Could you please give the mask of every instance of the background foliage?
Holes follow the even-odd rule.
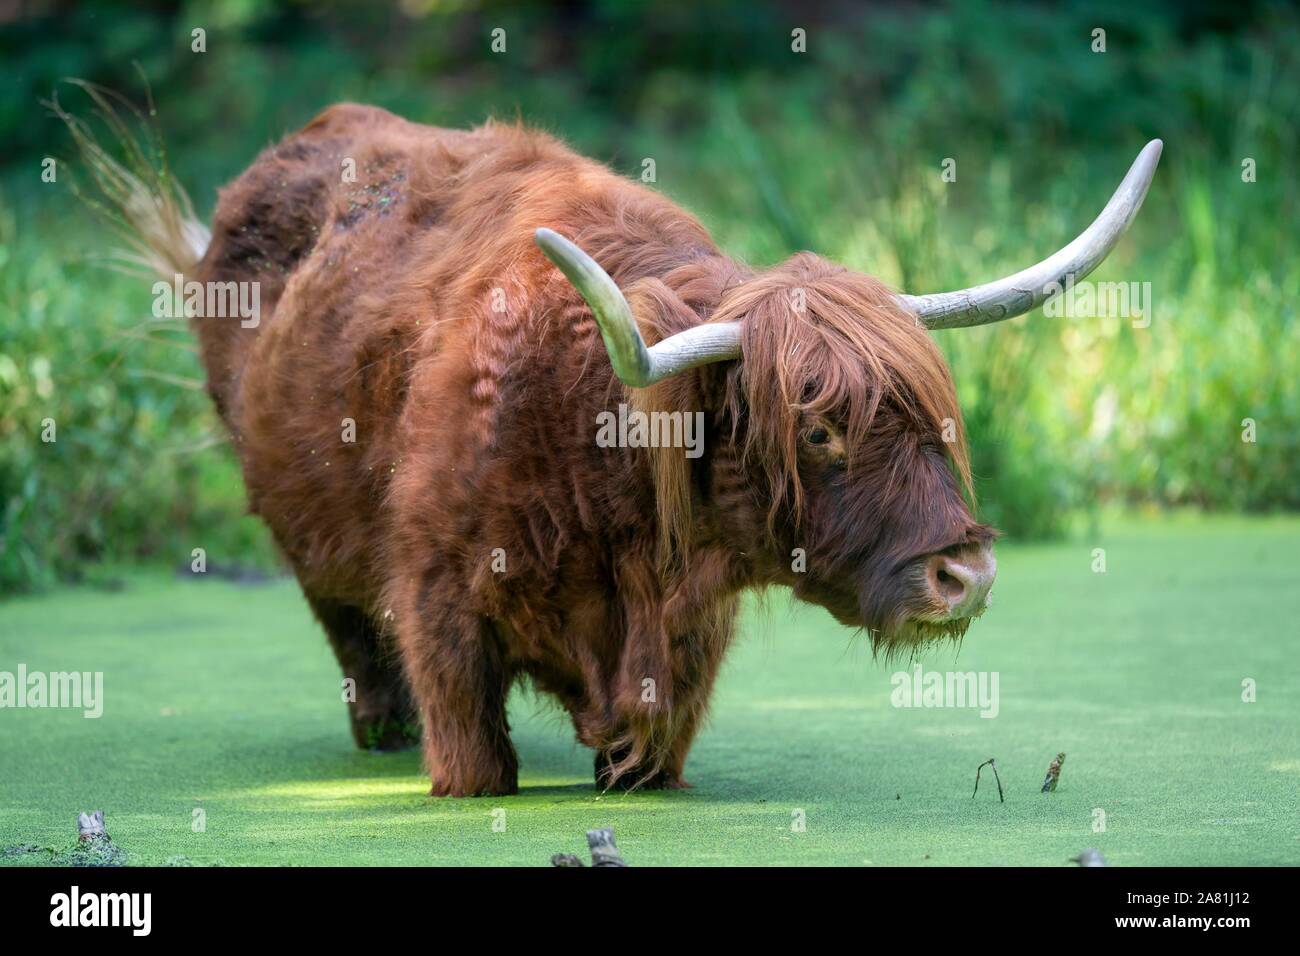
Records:
[[[369,3],[157,2],[130,9],[93,2],[20,3],[0,11],[0,142],[0,477],[0,591],[36,588],[124,559],[188,563],[191,547],[205,546],[214,565],[274,562],[265,533],[246,515],[237,467],[199,384],[200,369],[187,335],[150,321],[150,283],[106,271],[107,234],[70,195],[75,169],[62,163],[57,184],[40,182],[41,159],[72,156],[68,136],[43,107],[63,76],[81,76],[144,99],[141,72],[151,85],[174,168],[206,216],[218,188],[268,145],[338,99],[377,103],[415,120],[453,126],[518,115],[634,177],[654,157],[659,188],[699,215],[729,252],[763,266],[805,246],[916,293],[966,285],[1017,269],[1067,241],[1094,216],[1144,141],[1158,135],[1167,143],[1160,171],[1136,228],[1094,278],[1153,283],[1154,320],[1030,318],[938,337],[952,360],[971,434],[984,516],[1016,537],[1054,536],[1108,504],[1264,510],[1300,507],[1300,365],[1297,361],[1296,157],[1300,114],[1300,16],[1286,4],[958,3],[809,10],[801,3],[667,5],[638,0],[540,3],[410,0],[390,9]],[[507,53],[489,52],[492,28],[507,30]],[[792,28],[807,29],[808,53],[791,52]],[[193,28],[207,30],[207,53],[190,52]],[[44,418],[58,422],[58,442],[39,441]],[[75,111],[88,105],[66,84],[59,97]],[[1257,422],[1258,442],[1242,443],[1242,419]],[[957,182],[941,182],[940,163],[955,158]],[[1255,159],[1258,182],[1242,182],[1241,161]],[[1090,50],[1095,27],[1107,30],[1106,53]]]

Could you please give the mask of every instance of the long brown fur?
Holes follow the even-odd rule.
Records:
[[[351,712],[358,743],[395,743],[418,716],[434,794],[510,793],[517,787],[517,762],[505,715],[509,687],[524,676],[563,702],[583,743],[595,750],[598,782],[675,788],[734,630],[738,596],[746,589],[782,583],[870,634],[886,650],[927,640],[926,602],[909,563],[922,555],[990,540],[968,509],[969,467],[952,381],[937,348],[880,283],[805,253],[762,273],[722,255],[699,223],[672,203],[531,129],[493,123],[466,132],[414,125],[377,108],[339,104],[264,153],[220,195],[208,248],[187,279],[260,282],[262,321],[256,329],[212,317],[196,321],[210,391],[240,454],[252,509],[270,525],[359,694]],[[702,367],[638,392],[614,380],[597,328],[581,297],[532,243],[538,226],[553,228],[581,245],[624,289],[649,342],[703,321],[743,321],[743,361]],[[681,449],[600,448],[595,441],[597,415],[618,406],[705,414],[705,454],[688,460]],[[819,421],[835,434],[828,451],[803,441]],[[795,548],[807,552],[807,572],[791,569]],[[340,438],[348,419],[356,422],[356,442]],[[340,175],[348,160],[355,162],[355,183]]]

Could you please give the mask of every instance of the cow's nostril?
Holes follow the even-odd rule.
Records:
[[[966,589],[964,583],[941,566],[938,570],[936,577],[937,590],[950,607],[960,603]]]
[[[933,596],[947,609],[948,615],[955,618],[972,616],[981,613],[988,603],[988,595],[996,570],[996,563],[990,551],[983,549],[977,552],[964,554],[958,557],[944,554],[933,555],[928,562],[929,582]]]

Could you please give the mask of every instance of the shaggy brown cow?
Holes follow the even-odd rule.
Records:
[[[377,108],[339,104],[264,153],[220,195],[209,241],[165,182],[134,180],[78,132],[101,182],[123,207],[160,272],[202,282],[259,283],[260,324],[210,317],[195,321],[210,391],[243,465],[251,506],[273,529],[357,694],[349,710],[358,745],[400,746],[420,722],[434,795],[504,794],[517,790],[517,761],[505,715],[509,687],[523,676],[564,703],[581,742],[595,750],[597,783],[677,788],[722,658],[733,638],[739,594],[781,583],[890,651],[961,633],[984,608],[994,572],[991,530],[974,520],[966,500],[971,479],[958,406],[946,364],[924,328],[976,324],[1021,313],[1044,299],[1050,280],[1086,273],[1108,250],[1139,206],[1160,146],[1148,147],[1097,224],[1059,255],[1004,282],[935,297],[897,297],[881,283],[805,252],[760,272],[720,253],[698,222],[674,204],[533,130],[494,123],[466,132],[416,125]],[[678,446],[701,424],[695,447],[609,447],[597,435],[612,420],[678,428]]]

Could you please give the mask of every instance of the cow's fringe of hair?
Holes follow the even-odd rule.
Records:
[[[745,464],[765,473],[769,487],[769,529],[787,508],[798,525],[804,508],[805,492],[798,468],[801,427],[810,417],[848,412],[844,436],[847,448],[865,449],[878,411],[886,402],[909,419],[922,433],[938,435],[951,429],[956,440],[942,444],[966,497],[974,505],[973,481],[964,426],[948,367],[928,333],[903,314],[884,284],[803,252],[723,297],[712,319],[743,322],[742,361],[726,377],[724,404]],[[678,448],[650,448],[664,571],[681,571],[688,562],[693,529],[691,463]],[[661,281],[640,281],[628,297],[649,340],[654,341],[698,321],[698,314]],[[628,389],[628,402],[644,412],[699,410],[708,399],[700,389],[702,370],[695,375],[676,376],[647,389]],[[881,488],[884,498],[896,489]]]
[[[89,122],[64,110],[56,95],[46,105],[66,125],[75,142],[98,195],[89,195],[73,186],[75,194],[108,221],[126,248],[114,251],[109,260],[126,271],[169,279],[174,275],[187,273],[202,258],[210,240],[210,230],[198,219],[188,194],[171,173],[163,141],[151,119],[156,113],[150,96],[147,115],[119,94],[85,81],[70,78],[67,82],[83,90],[93,101],[97,115],[122,159],[118,158],[104,145]]]
[[[835,415],[847,408],[847,420],[834,422],[843,428],[847,449],[870,449],[869,437],[878,412],[887,404],[905,416],[921,433],[939,435],[951,426],[956,440],[942,444],[968,498],[974,497],[966,438],[952,380],[942,354],[924,329],[908,319],[883,283],[802,252],[724,302],[718,313],[724,319],[744,318],[742,345],[744,357],[727,396],[733,420],[746,419],[741,456],[766,471],[772,493],[769,525],[788,505],[797,525],[806,501],[798,470],[800,428],[810,417]],[[881,488],[880,497],[889,498],[895,489]]]

